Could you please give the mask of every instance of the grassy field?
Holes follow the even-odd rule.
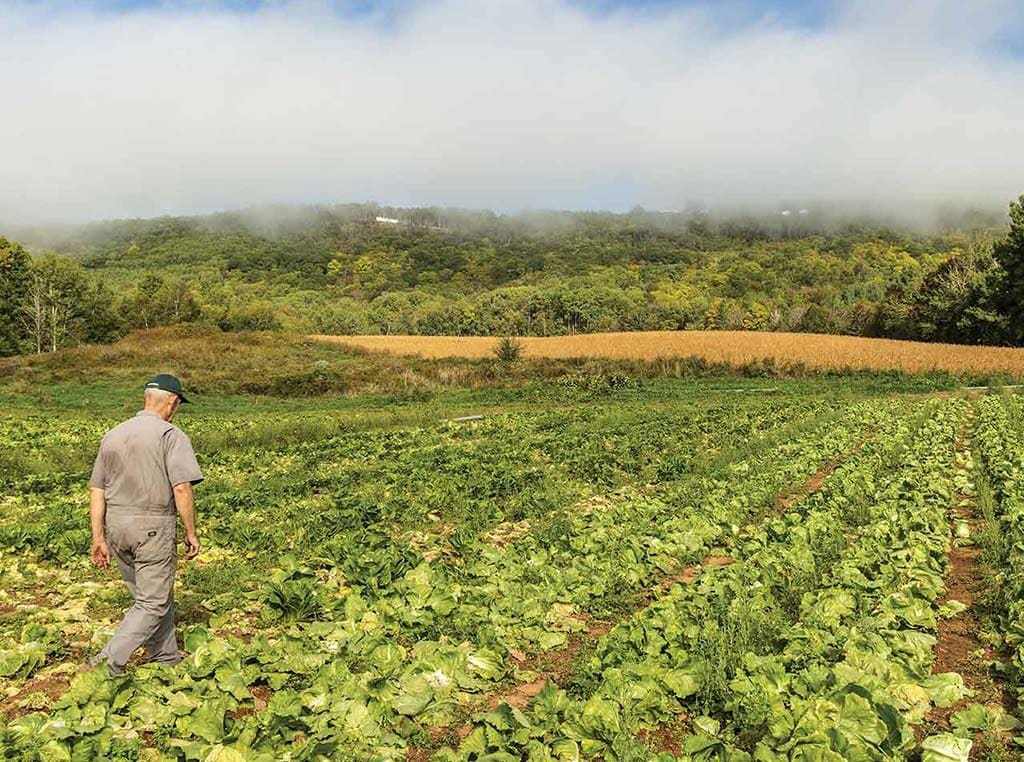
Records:
[[[397,358],[289,337],[147,332],[111,346],[5,361],[0,367],[0,719],[0,759],[279,760],[518,760],[1015,759],[1015,698],[1024,686],[1020,586],[1024,570],[1024,410],[1012,394],[964,396],[958,376],[887,373],[787,375],[759,364],[746,378],[711,364],[528,358],[508,368],[491,360]],[[102,432],[137,408],[140,383],[156,370],[178,371],[198,399],[175,420],[194,441],[207,481],[197,488],[202,556],[179,567],[178,624],[188,656],[178,668],[134,665],[123,679],[75,674],[75,667],[107,638],[130,600],[116,574],[89,565],[86,476]]]
[[[697,358],[708,363],[739,367],[767,361],[782,366],[802,366],[809,369],[842,370],[895,370],[913,373],[944,372],[959,374],[1005,374],[1016,377],[1024,376],[1024,349],[1016,348],[951,345],[846,336],[786,333],[719,331],[651,331],[647,332],[584,334],[552,337],[522,337],[524,357],[556,359],[577,358],[602,358],[614,360],[645,360]],[[416,355],[428,358],[484,358],[491,354],[496,340],[490,337],[388,335],[384,336],[315,336],[318,340],[397,355]]]

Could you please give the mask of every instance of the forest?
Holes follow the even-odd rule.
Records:
[[[54,351],[64,346],[111,341],[137,328],[190,324],[236,330],[278,330],[318,334],[555,335],[606,331],[708,329],[826,333],[965,343],[1020,345],[1024,339],[1024,196],[1010,204],[1009,221],[966,217],[929,234],[866,222],[839,222],[811,212],[717,216],[700,209],[678,212],[539,212],[514,215],[438,208],[398,209],[369,204],[268,208],[201,216],[109,221],[77,226],[0,231],[0,355]]]

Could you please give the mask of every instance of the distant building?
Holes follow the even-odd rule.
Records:
[[[691,216],[700,217],[707,216],[709,213],[709,206],[702,200],[696,199],[692,199],[687,201],[683,212]]]
[[[395,225],[400,224],[400,220],[397,218],[393,218],[381,216],[375,216],[375,222],[385,224],[390,224]]]

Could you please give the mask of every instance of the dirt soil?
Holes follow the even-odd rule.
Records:
[[[673,725],[662,725],[655,729],[641,728],[638,733],[641,740],[658,752],[667,752],[676,757],[682,756],[683,752],[682,741],[687,733],[683,730],[688,721],[688,717],[681,714]]]
[[[18,703],[34,693],[43,693],[52,703],[65,693],[70,686],[71,678],[67,673],[31,679],[26,682],[16,694],[0,702],[0,716],[6,715],[7,719],[14,719],[36,710],[29,708],[17,707]]]
[[[704,569],[726,566],[734,563],[734,559],[730,556],[718,555],[712,555],[704,558],[699,564],[686,567],[675,573],[666,576],[661,583],[661,590],[666,591],[672,587],[675,583],[689,584],[693,582]]]
[[[229,710],[226,715],[235,719],[247,716],[251,716],[266,709],[273,692],[269,685],[261,684],[249,686],[249,693],[253,697],[254,707],[241,707],[235,710]]]
[[[819,490],[827,478],[832,475],[838,467],[848,460],[856,456],[864,446],[874,435],[875,431],[869,431],[854,447],[850,452],[834,459],[823,466],[806,480],[799,488],[788,493],[780,494],[777,499],[776,504],[777,513],[781,515],[796,501]]]
[[[961,675],[965,684],[974,694],[947,708],[933,708],[926,718],[929,723],[949,730],[951,714],[973,703],[1001,707],[1012,714],[1015,710],[1015,700],[1000,682],[995,679],[988,665],[990,661],[1006,659],[980,638],[981,624],[978,611],[985,594],[984,571],[980,564],[981,550],[973,545],[960,545],[954,541],[948,556],[950,567],[946,580],[946,588],[938,603],[957,600],[968,608],[953,617],[938,619],[933,673],[955,672]],[[957,521],[966,521],[974,537],[985,522],[978,517],[976,495],[959,494],[950,512],[951,533],[954,538]],[[979,732],[970,755],[970,759],[984,759],[986,751]],[[963,434],[957,444],[957,451],[963,453],[969,448]],[[957,468],[966,468],[964,462],[958,458]]]

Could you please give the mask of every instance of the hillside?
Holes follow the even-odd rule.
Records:
[[[865,223],[845,224],[812,215],[789,223],[778,218],[726,217],[678,213],[552,213],[516,216],[434,209],[399,209],[351,205],[251,211],[205,216],[116,221],[48,231],[26,229],[7,233],[31,246],[37,279],[66,295],[60,321],[25,320],[30,306],[28,277],[12,270],[12,312],[0,324],[0,354],[110,341],[134,329],[186,323],[232,330],[282,330],[310,334],[522,335],[553,336],[595,332],[669,330],[738,330],[827,333],[973,343],[1003,343],[1006,326],[987,303],[996,262],[992,251],[1002,227],[992,221],[926,234]],[[5,258],[18,262],[18,245],[0,241]]]

